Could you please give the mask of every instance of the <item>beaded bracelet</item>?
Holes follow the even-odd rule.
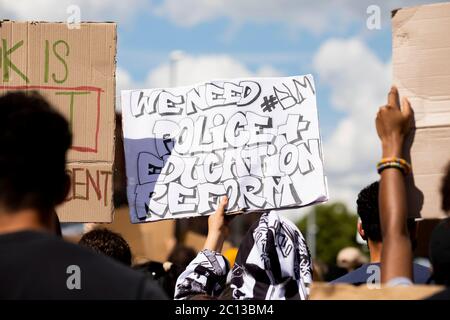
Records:
[[[410,174],[411,170],[411,166],[406,160],[399,158],[393,157],[391,158],[383,158],[377,165],[377,170],[380,175],[384,169],[391,168],[395,168],[401,170],[404,175]]]

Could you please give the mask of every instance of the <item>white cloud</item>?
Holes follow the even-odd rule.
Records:
[[[175,0],[166,0],[155,11],[157,14],[168,17],[172,22],[182,26],[190,26],[220,18],[226,17],[236,22],[249,21],[257,22],[268,21],[280,21],[306,27],[311,26],[318,29],[323,29],[327,23],[328,18],[331,12],[325,9],[330,6],[324,1],[310,1],[286,0],[277,1],[263,0],[219,0],[215,1],[207,0],[187,0],[182,2]]]
[[[205,55],[193,56],[186,54],[182,54],[176,63],[173,82],[177,86],[188,85],[213,79],[220,79],[246,77],[273,77],[282,76],[282,73],[270,65],[262,65],[255,71],[250,70],[247,66],[230,56],[225,54]],[[149,71],[145,81],[141,82],[134,81],[129,73],[121,67],[117,67],[116,79],[117,95],[120,95],[120,90],[134,88],[146,88],[167,87],[171,86],[170,76],[171,78],[170,64],[167,62],[160,65]],[[117,103],[118,109],[120,109],[120,103]]]
[[[424,3],[437,2],[422,0],[397,0],[389,1],[359,0],[351,1],[345,0],[323,1],[290,0],[184,0],[166,0],[155,9],[155,13],[168,18],[176,24],[183,26],[190,26],[220,18],[229,18],[233,23],[252,22],[279,22],[317,32],[340,29],[350,26],[355,21],[363,22],[367,17],[367,6],[375,4],[381,8],[383,22],[389,21],[390,13],[392,9]]]
[[[131,74],[126,70],[118,66],[117,65],[116,72],[116,111],[119,112],[121,111],[121,105],[120,94],[121,90],[130,89],[140,87],[139,83],[136,83],[132,78]]]
[[[134,87],[134,84],[131,75],[124,69],[120,67],[117,67],[116,72],[116,88],[118,92],[121,90]]]
[[[364,43],[354,37],[353,39],[331,39],[322,44],[314,58],[314,67],[322,84],[329,86],[331,91],[330,103],[335,109],[346,112],[345,117],[337,124],[333,133],[324,142],[325,166],[329,175],[330,190],[332,199],[341,199],[354,208],[356,196],[360,189],[377,178],[375,170],[375,165],[380,155],[380,144],[377,137],[374,122],[378,107],[386,103],[386,96],[391,83],[390,63],[384,63],[378,59]]]
[[[0,11],[2,14],[2,18],[7,18],[19,20],[57,21],[65,21],[71,13],[67,13],[67,8],[72,5],[77,5],[80,9],[81,21],[88,21],[92,20],[103,21],[108,20],[123,21],[136,14],[145,7],[150,8],[145,2],[145,0],[129,0],[125,1],[103,0],[98,1],[86,0],[0,0]]]
[[[257,71],[256,76],[261,77],[276,77],[283,76],[283,74],[271,65],[262,65]]]
[[[280,72],[272,67],[267,65],[263,65],[255,72],[251,71],[247,66],[230,56],[223,54],[208,55],[192,56],[183,54],[176,64],[174,75],[174,83],[178,86],[187,85],[213,79],[233,78],[259,76],[279,76]],[[146,85],[150,87],[165,87],[170,86],[170,67],[169,63],[164,63],[152,70],[147,77]]]
[[[278,22],[317,33],[333,30],[344,30],[356,21],[365,25],[365,20],[367,16],[366,10],[369,5],[375,4],[380,6],[382,23],[387,23],[390,19],[390,10],[396,8],[431,2],[438,2],[438,0],[394,0],[390,1],[372,0],[349,0],[319,1],[293,0],[165,0],[161,3],[157,4],[147,0],[130,0],[124,1],[102,0],[0,0],[0,10],[3,18],[22,20],[59,21],[65,21],[69,15],[66,11],[69,5],[76,5],[80,7],[82,21],[94,20],[99,21],[112,21],[121,22],[130,21],[139,14],[146,13],[150,15],[155,14],[167,18],[175,24],[182,26],[191,26],[221,18],[228,18],[231,22],[231,35],[246,22]]]

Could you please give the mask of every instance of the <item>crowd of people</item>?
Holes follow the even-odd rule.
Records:
[[[98,228],[85,233],[77,245],[64,241],[55,208],[63,202],[70,188],[70,179],[65,170],[67,153],[72,140],[68,122],[37,93],[11,92],[0,97],[0,299],[175,299],[198,300],[229,299],[282,299],[307,300],[317,272],[302,233],[292,222],[273,211],[266,212],[250,227],[231,262],[222,252],[224,242],[229,234],[229,222],[240,217],[226,215],[227,197],[222,198],[215,213],[208,218],[208,233],[202,250],[198,253],[181,245],[175,246],[167,262],[147,262],[133,265],[131,248],[121,235],[104,228]],[[369,185],[361,191],[356,202],[360,220],[357,227],[359,234],[367,243],[370,255],[369,263],[361,260],[359,266],[349,268],[350,272],[330,282],[363,285],[369,282],[370,268],[381,268],[381,277],[375,280],[387,286],[409,286],[415,284],[438,284],[448,288],[431,298],[450,298],[450,219],[443,219],[433,231],[429,245],[431,269],[413,263],[413,251],[416,241],[416,222],[408,216],[405,182],[405,177],[411,173],[411,166],[404,158],[404,143],[413,126],[413,110],[405,97],[400,104],[398,90],[392,86],[385,106],[380,108],[376,118],[376,127],[382,151],[382,159],[376,167],[380,175],[380,180]],[[450,165],[441,187],[443,210],[450,212]]]

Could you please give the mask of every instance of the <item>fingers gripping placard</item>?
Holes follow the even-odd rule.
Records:
[[[328,194],[324,173],[314,83],[311,75],[297,77],[225,80],[208,82],[191,86],[166,89],[122,90],[122,104],[124,137],[128,183],[128,198],[133,222],[207,215],[213,213],[221,196],[227,194],[229,198],[227,212],[244,211],[254,211],[298,207],[328,200]]]

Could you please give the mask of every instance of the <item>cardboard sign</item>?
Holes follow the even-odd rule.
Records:
[[[0,93],[16,90],[37,90],[49,100],[54,107],[68,119],[73,135],[73,145],[68,154],[68,172],[72,179],[72,187],[67,200],[57,211],[62,222],[112,222],[112,170],[114,151],[115,81],[116,29],[115,23],[82,23],[79,29],[70,29],[63,23],[27,22],[2,21],[0,25]]]
[[[124,142],[128,183],[128,197],[132,223],[165,219],[201,216],[213,213],[221,197],[226,194],[230,197],[227,212],[258,211],[306,206],[328,200],[328,194],[324,173],[314,83],[312,75],[285,78],[243,79],[212,81],[191,86],[166,89],[122,90],[122,103]]]
[[[130,246],[133,256],[134,263],[145,262],[150,260],[163,262],[167,260],[170,253],[176,241],[175,234],[175,220],[162,220],[156,223],[135,225],[130,223],[128,207],[124,206],[115,208],[113,224],[96,224],[93,226],[104,227],[120,234],[127,242]],[[186,239],[184,243],[186,244]]]
[[[413,177],[408,181],[409,209],[413,216],[421,216],[425,218],[442,218],[446,216],[441,209],[442,199],[440,189],[443,175],[450,160],[450,38],[450,3],[444,3],[401,9],[393,12],[392,24],[393,34],[393,61],[394,83],[398,86],[400,94],[409,98],[414,111],[416,129],[412,137],[411,158],[413,170]]]

